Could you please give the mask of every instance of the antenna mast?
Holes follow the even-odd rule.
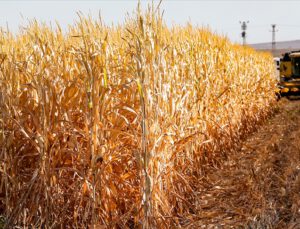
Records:
[[[276,41],[275,36],[277,31],[278,33],[278,30],[276,30],[276,24],[271,24],[272,28],[272,32],[271,30],[272,34],[272,52],[274,52],[276,48]]]
[[[242,30],[241,34],[243,41],[243,46],[247,45],[246,44],[246,37],[247,23],[248,25],[249,21],[242,21],[244,22],[239,21],[241,25],[241,30]]]

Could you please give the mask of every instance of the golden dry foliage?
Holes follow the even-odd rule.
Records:
[[[275,82],[272,57],[268,54],[257,53],[250,48],[232,44],[228,39],[217,35],[204,28],[196,28],[190,25],[167,28],[158,9],[152,8],[145,14],[139,11],[121,26],[107,27],[100,21],[78,15],[80,19],[65,35],[58,25],[56,30],[35,21],[16,35],[0,31],[0,119],[1,123],[0,142],[0,210],[6,217],[7,226],[12,224],[51,228],[60,226],[81,228],[92,225],[114,228],[151,227],[164,228],[177,226],[192,213],[194,199],[198,190],[193,189],[195,182],[205,182],[204,168],[208,165],[218,166],[219,159],[237,147],[241,138],[256,128],[256,124],[265,118],[271,112]]]

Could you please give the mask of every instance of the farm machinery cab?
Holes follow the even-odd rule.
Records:
[[[287,96],[289,99],[289,96],[294,95],[300,95],[300,51],[294,51],[283,54],[283,56],[280,60],[280,64],[279,73],[280,73],[279,78],[277,93],[277,95],[279,98],[283,96]]]

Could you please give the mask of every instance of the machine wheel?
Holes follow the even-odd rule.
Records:
[[[279,101],[281,98],[282,97],[280,93],[276,93],[276,101]]]

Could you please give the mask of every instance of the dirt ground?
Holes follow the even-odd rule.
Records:
[[[229,155],[228,159],[222,162],[221,168],[217,168],[209,172],[205,181],[200,182],[199,193],[195,205],[197,210],[193,215],[193,220],[186,223],[185,228],[300,228],[300,100],[288,100],[284,98],[278,102],[278,109],[273,116],[257,129],[258,130],[242,143],[240,150],[232,155]]]

